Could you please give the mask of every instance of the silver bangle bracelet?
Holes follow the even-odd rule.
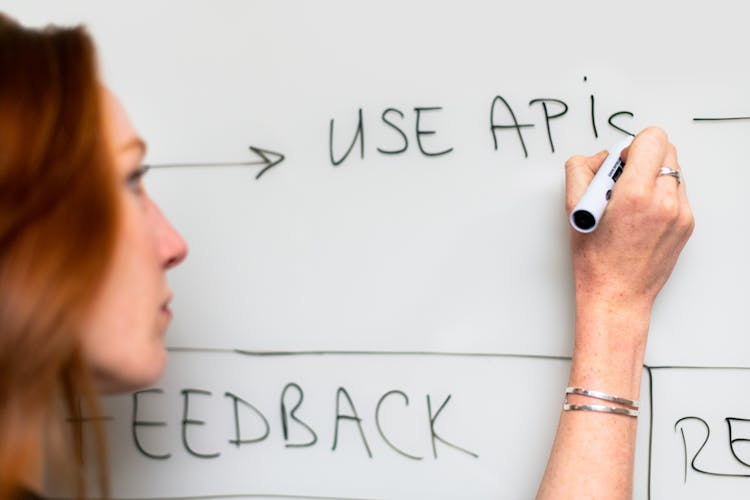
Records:
[[[607,413],[615,414],[633,417],[637,417],[639,414],[639,410],[637,410],[626,408],[615,407],[600,405],[590,405],[570,404],[566,402],[563,405],[563,411],[589,411]]]
[[[567,387],[565,391],[566,396],[570,394],[580,395],[611,402],[623,405],[636,410],[639,408],[639,401],[636,401],[610,395],[599,391],[583,389],[576,387]],[[600,411],[599,409],[594,411]]]

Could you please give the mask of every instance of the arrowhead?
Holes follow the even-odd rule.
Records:
[[[256,176],[256,180],[260,178],[266,171],[280,163],[285,159],[284,155],[279,153],[266,150],[262,149],[252,146],[248,148],[254,153],[260,157],[263,161],[265,165],[261,170]]]

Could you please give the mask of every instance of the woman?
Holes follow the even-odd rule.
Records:
[[[93,42],[83,29],[28,30],[0,14],[0,498],[34,498],[34,492],[41,493],[42,464],[47,458],[49,443],[58,443],[51,451],[57,463],[76,464],[71,475],[77,495],[83,497],[83,446],[65,417],[82,412],[89,416],[98,414],[97,392],[133,389],[154,382],[162,372],[165,360],[163,336],[171,317],[165,272],[186,258],[186,245],[146,194],[142,186],[144,146],[115,97],[101,85],[97,74]],[[101,428],[94,437],[101,471],[106,471]],[[106,494],[106,473],[100,473],[102,493]]]
[[[82,29],[27,30],[0,16],[0,498],[31,498],[34,490],[40,493],[44,442],[58,443],[54,450],[68,463],[66,453],[85,459],[73,426],[64,426],[64,417],[82,412],[89,416],[98,414],[96,392],[131,389],[153,382],[164,366],[163,334],[170,317],[165,272],[185,258],[186,246],[144,192],[141,183],[144,147],[117,101],[97,80],[92,42]],[[669,274],[693,224],[683,185],[657,173],[663,165],[678,169],[676,154],[663,132],[651,128],[638,136],[627,154],[628,165],[615,190],[608,211],[596,233],[571,236],[576,286],[576,342],[570,385],[637,399],[649,315],[653,300]],[[626,415],[568,410],[561,415],[558,432],[539,498],[628,498],[631,482],[636,420]],[[568,209],[574,205],[605,156],[571,158],[567,165]],[[106,471],[101,431],[96,438],[100,471]],[[78,495],[83,496],[83,474],[80,468],[73,471]],[[573,394],[569,398],[572,403],[589,404],[588,396]],[[101,474],[101,492],[106,495],[106,474]]]

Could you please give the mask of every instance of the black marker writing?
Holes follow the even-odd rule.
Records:
[[[443,410],[450,400],[452,396],[449,394],[443,403],[433,416],[430,395],[426,395],[427,401],[428,414],[431,434],[432,446],[434,458],[438,458],[436,446],[436,440],[450,447],[474,457],[478,459],[479,455],[475,453],[451,443],[447,441],[438,435],[435,430],[435,422]]]
[[[361,418],[359,417],[355,407],[347,391],[343,387],[339,387],[336,396],[336,412],[334,438],[332,450],[336,450],[338,439],[339,424],[341,420],[346,420],[355,422],[358,428],[361,437],[369,457],[372,458],[372,454],[364,433],[361,422]],[[342,414],[340,408],[341,396],[345,397],[349,406],[351,411],[351,415]]]
[[[380,153],[387,154],[399,154],[405,152],[408,148],[408,139],[404,131],[391,121],[388,120],[387,115],[389,113],[397,113],[403,120],[404,115],[401,111],[395,108],[388,108],[383,111],[381,117],[383,122],[388,125],[396,131],[401,137],[403,142],[403,146],[399,149],[393,150],[386,150],[379,147],[377,149]]]
[[[113,417],[105,417],[101,416],[93,417],[83,417],[81,400],[79,398],[76,405],[70,408],[73,414],[66,420],[73,425],[73,439],[77,444],[76,449],[79,461],[82,465],[84,462],[84,431],[83,424],[90,422],[94,423],[104,421],[111,421]]]
[[[522,128],[531,127],[535,126],[532,124],[519,124],[515,114],[507,101],[502,96],[496,95],[492,102],[490,113],[490,128],[493,140],[495,152],[498,150],[498,143],[496,130],[515,129],[524,152],[524,156],[528,159],[528,153],[522,133]],[[498,125],[495,121],[495,110],[497,102],[500,102],[504,105],[514,123],[511,125]]]
[[[529,102],[529,106],[537,103],[541,103],[544,111],[546,129],[551,150],[554,154],[555,150],[551,132],[550,120],[561,117],[567,113],[568,107],[566,103],[558,99],[542,98],[540,99],[534,99]],[[549,102],[558,104],[562,106],[562,111],[554,115],[550,115],[548,110],[547,103]]]
[[[440,111],[444,108],[437,106],[414,108],[415,117],[414,132],[418,148],[424,157],[436,157],[445,155],[453,151],[453,146],[440,150],[428,149],[425,143],[426,136],[434,136],[438,132],[425,126],[424,122],[427,113]],[[333,166],[339,166],[348,158],[355,146],[359,141],[360,153],[360,158],[365,159],[365,115],[362,108],[358,108],[358,123],[355,134],[346,152],[337,159],[334,153],[334,119],[329,120],[329,158]],[[390,129],[394,130],[400,137],[401,146],[394,149],[376,148],[379,153],[387,155],[397,155],[407,152],[409,145],[409,141],[404,129],[393,121],[393,114],[397,115],[403,120],[405,114],[400,110],[389,106],[381,113],[381,121]]]
[[[198,395],[211,396],[210,392],[204,390],[192,389],[185,389],[181,391],[184,399],[183,412],[181,425],[182,433],[182,441],[185,448],[191,455],[200,458],[210,459],[219,457],[221,453],[199,453],[192,448],[188,442],[187,434],[188,426],[201,426],[205,425],[205,421],[188,418],[189,412],[189,401],[190,395]]]
[[[299,447],[306,447],[313,446],[317,441],[317,435],[311,427],[296,416],[297,411],[301,405],[304,399],[304,392],[298,384],[294,383],[288,383],[284,388],[281,395],[281,416],[283,433],[286,448]],[[288,418],[290,418],[304,428],[310,433],[311,437],[310,441],[302,443],[289,443],[289,427]],[[297,391],[298,399],[293,408],[287,412],[286,402],[286,394],[289,389],[293,389]]]
[[[410,405],[408,397],[404,392],[397,390],[391,390],[383,395],[378,402],[376,407],[375,418],[377,430],[384,442],[395,451],[404,457],[415,460],[422,460],[423,457],[414,456],[402,450],[392,443],[392,441],[387,438],[382,428],[380,421],[380,416],[381,406],[385,399],[393,395],[400,395],[404,400],[406,406]]]
[[[617,130],[622,132],[632,137],[636,135],[626,130],[614,124],[614,120],[616,117],[623,116],[628,116],[632,118],[634,117],[633,113],[628,111],[621,111],[614,113],[609,117],[608,121],[609,125]]]
[[[360,158],[364,159],[364,136],[363,115],[362,108],[359,108],[358,113],[358,125],[353,139],[349,147],[342,157],[337,160],[334,157],[333,147],[334,137],[334,119],[330,119],[329,134],[329,154],[331,163],[335,166],[337,166],[344,162],[349,155],[357,142],[358,139],[360,143]]]
[[[132,398],[133,409],[131,423],[131,432],[134,443],[138,451],[146,457],[159,460],[165,460],[171,457],[171,453],[166,453],[160,454],[147,451],[142,444],[138,434],[138,427],[145,427],[149,428],[158,427],[166,427],[167,423],[163,421],[151,421],[139,420],[138,414],[139,400],[142,395],[147,394],[163,394],[163,390],[155,388],[143,390],[133,393]]]
[[[595,107],[595,98],[594,94],[590,94],[590,115],[592,130],[593,128],[594,137],[598,139],[599,136],[596,124]],[[584,83],[588,81],[587,75],[583,79]]]
[[[679,429],[682,438],[684,454],[684,482],[687,483],[687,478],[688,464],[693,471],[701,474],[720,477],[750,477],[750,473],[745,474],[737,473],[730,473],[711,471],[701,467],[696,463],[703,450],[709,441],[711,434],[711,430],[709,424],[702,418],[695,416],[690,416],[677,419],[674,428],[675,432]],[[702,443],[692,456],[688,454],[687,444],[687,440],[685,436],[685,427],[684,422],[693,421],[700,423],[704,429],[705,435]],[[732,455],[737,463],[745,467],[750,467],[745,461],[739,459],[734,448],[735,443],[748,441],[748,439],[740,438],[733,438],[732,425],[732,421],[748,421],[747,419],[731,418],[726,419],[729,429],[729,447]]]
[[[441,156],[450,153],[453,149],[452,147],[438,152],[427,152],[424,148],[421,137],[425,135],[432,135],[436,133],[434,130],[422,130],[420,127],[421,112],[436,111],[442,110],[442,107],[415,107],[414,110],[416,113],[416,124],[415,129],[418,147],[424,156]]]
[[[235,433],[235,438],[228,441],[232,444],[235,444],[238,448],[243,444],[250,444],[260,442],[266,439],[270,432],[270,426],[268,421],[264,415],[255,406],[241,398],[230,392],[226,392],[225,397],[231,398],[233,402]],[[239,403],[241,403],[252,411],[262,419],[265,429],[263,434],[259,437],[248,439],[241,439],[239,415]]]
[[[129,423],[133,442],[139,454],[149,459],[164,460],[174,457],[175,453],[156,444],[164,441],[148,441],[156,436],[163,437],[172,429],[181,436],[182,448],[186,454],[203,459],[213,459],[225,455],[220,447],[212,451],[207,439],[220,438],[213,444],[240,448],[244,445],[268,441],[272,426],[263,407],[253,403],[251,398],[240,397],[237,391],[223,391],[224,399],[206,390],[187,388],[178,391],[182,399],[182,405],[174,409],[175,425],[167,418],[153,417],[148,407],[164,408],[163,389],[154,388],[132,393],[132,405]],[[338,449],[340,437],[347,433],[349,437],[356,435],[351,424],[355,426],[368,457],[374,457],[370,443],[371,433],[376,431],[385,444],[406,460],[423,461],[428,454],[404,449],[395,438],[398,427],[406,422],[398,418],[411,403],[410,397],[403,390],[387,390],[374,401],[374,419],[363,419],[348,388],[339,385],[335,392],[335,406],[327,417],[333,420],[332,453]],[[280,415],[284,449],[313,447],[319,441],[317,432],[299,414],[306,395],[301,386],[289,381],[280,392]],[[426,394],[427,420],[419,419],[424,425],[424,442],[425,451],[431,447],[433,457],[438,460],[438,443],[475,457],[479,455],[447,440],[438,430],[440,416],[445,414],[453,395],[448,395],[437,409],[433,409],[431,396]],[[211,419],[211,430],[198,428],[209,425]],[[210,406],[210,419],[205,417]],[[373,430],[368,429],[367,425],[373,425]],[[214,410],[222,410],[221,416]]]
[[[750,116],[734,116],[732,117],[701,117],[693,118],[693,121],[698,122],[713,122],[736,121],[750,121]]]
[[[146,169],[175,169],[194,168],[225,168],[229,167],[234,168],[242,168],[250,166],[261,166],[260,171],[256,174],[255,179],[257,180],[270,169],[280,164],[286,158],[283,154],[249,145],[249,150],[261,159],[261,160],[240,162],[232,161],[208,162],[202,162],[198,163],[192,162],[162,163],[151,163],[142,167]]]

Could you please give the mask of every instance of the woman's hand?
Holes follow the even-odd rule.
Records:
[[[613,191],[611,199],[596,230],[586,235],[570,230],[576,297],[575,343],[568,386],[603,392],[631,400],[638,400],[646,341],[653,302],[674,267],[679,254],[693,231],[694,221],[685,193],[685,185],[673,177],[659,174],[661,167],[679,170],[676,151],[662,130],[650,127],[639,134],[622,154],[626,165]],[[538,500],[567,499],[628,500],[632,498],[632,483],[637,421],[635,417],[590,411],[563,411],[543,480],[537,495]],[[568,214],[573,209],[606,157],[604,152],[592,157],[573,156],[566,164],[566,199]],[[574,404],[603,404],[586,396],[570,395],[567,400]]]
[[[680,171],[676,150],[662,129],[648,128],[639,134],[622,154],[626,165],[621,176],[613,189],[612,196],[598,228],[591,233],[583,234],[571,229],[570,239],[577,303],[585,302],[588,308],[605,308],[612,312],[638,310],[649,313],[654,300],[669,276],[681,251],[693,231],[694,219],[686,197],[685,184],[670,176],[658,176],[659,169],[664,166]],[[575,156],[566,163],[566,196],[567,212],[571,212],[606,157],[606,151],[592,157]]]

